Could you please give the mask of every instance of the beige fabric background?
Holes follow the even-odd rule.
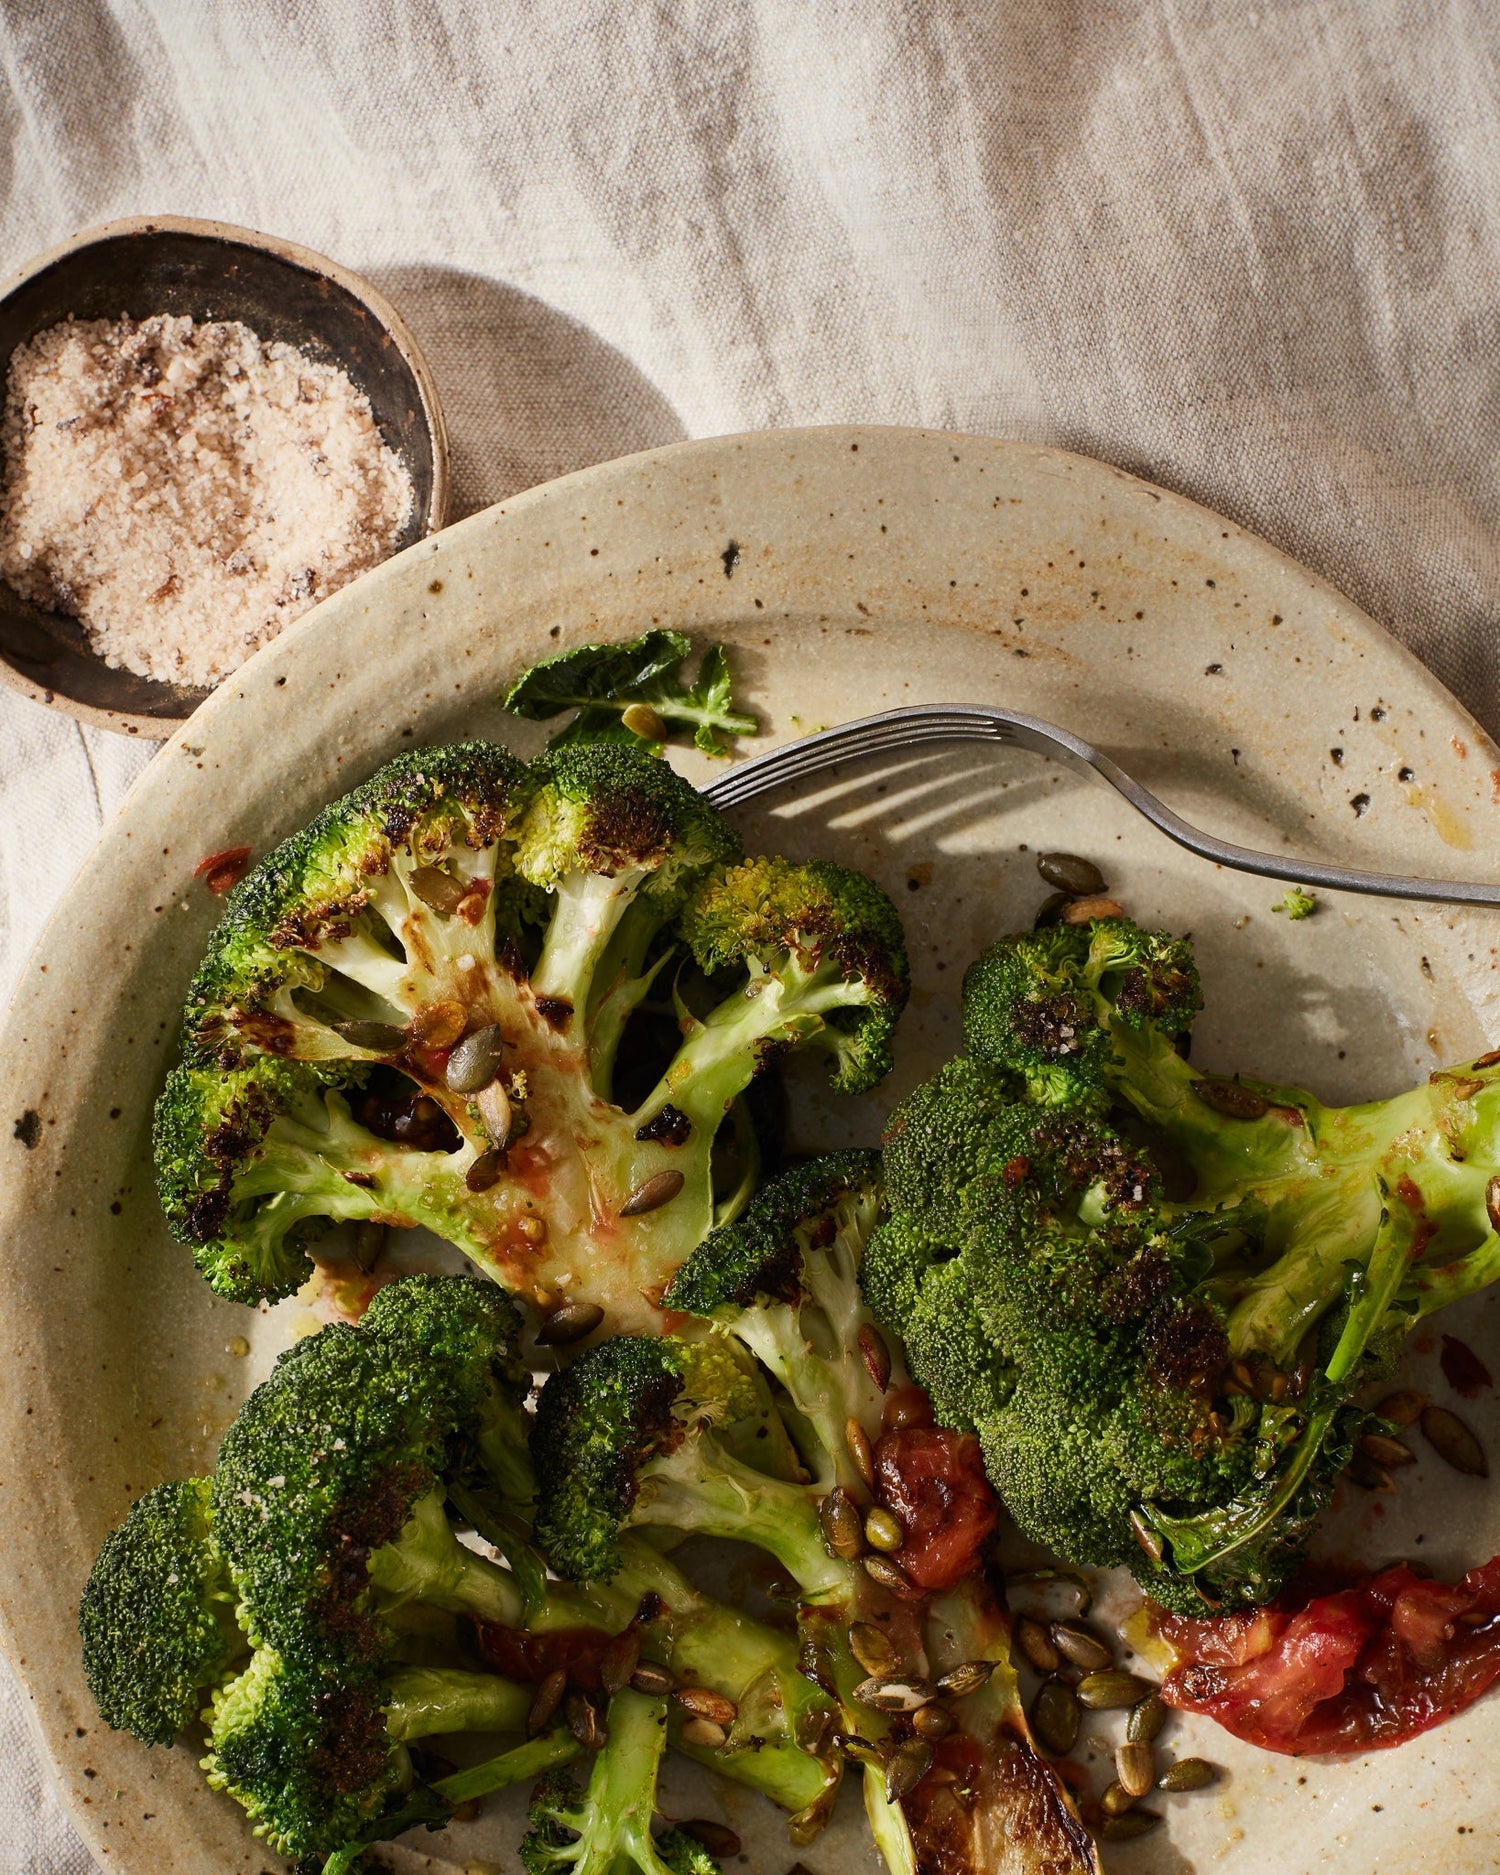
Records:
[[[990,0],[632,0],[299,0],[0,0],[0,266],[9,267],[77,228],[128,212],[208,214],[286,234],[368,273],[404,308],[435,363],[454,435],[461,512],[577,466],[684,436],[839,419],[915,423],[1058,443],[1119,463],[1235,517],[1318,569],[1409,642],[1492,730],[1500,730],[1494,622],[1500,606],[1500,9],[1482,0]],[[100,825],[150,753],[0,693],[0,995]],[[23,1697],[0,1677],[0,1875],[82,1875],[88,1867],[26,1742]]]

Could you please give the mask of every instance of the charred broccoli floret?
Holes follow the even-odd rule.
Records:
[[[1491,1060],[1465,1065],[1393,1100],[1334,1110],[1300,1089],[1203,1076],[1177,1045],[1199,997],[1188,945],[1110,917],[1087,928],[1059,926],[1001,941],[970,968],[963,993],[967,1052],[904,1102],[891,1121],[885,1158],[892,1217],[875,1234],[865,1261],[866,1293],[879,1316],[904,1337],[913,1369],[948,1422],[978,1430],[995,1484],[1023,1528],[1073,1562],[1129,1564],[1155,1597],[1185,1610],[1269,1599],[1294,1566],[1365,1421],[1354,1399],[1426,1313],[1500,1275],[1490,1196],[1500,1165],[1500,1092]]]
[[[105,1723],[151,1744],[169,1744],[197,1714],[206,1693],[224,1680],[249,1647],[235,1617],[236,1592],[212,1529],[209,1479],[200,1478],[157,1485],[135,1503],[124,1523],[105,1540],[92,1568],[79,1610],[85,1675]]]
[[[754,1076],[780,1051],[812,1043],[830,1052],[835,1086],[858,1092],[881,1076],[908,979],[899,925],[889,900],[865,879],[836,867],[741,859],[737,838],[701,795],[640,746],[582,741],[551,748],[528,766],[482,742],[405,754],[272,853],[236,889],[188,995],[181,1052],[156,1113],[157,1182],[168,1220],[218,1292],[246,1302],[290,1294],[312,1272],[306,1245],[329,1220],[427,1226],[509,1287],[544,1304],[560,1295],[601,1301],[617,1327],[652,1326],[659,1289],[715,1221],[714,1142]],[[673,996],[681,1043],[651,1084],[631,1022],[650,995]],[[706,973],[718,1002],[691,1009],[675,986],[689,956]],[[633,1083],[624,1105],[614,1097],[622,1046]]]

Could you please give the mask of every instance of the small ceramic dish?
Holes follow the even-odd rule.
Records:
[[[446,433],[432,374],[403,318],[368,283],[331,260],[287,241],[215,221],[158,217],[117,220],[80,234],[29,263],[0,293],[0,373],[18,345],[62,320],[184,315],[200,320],[240,320],[264,340],[291,343],[318,361],[340,366],[368,397],[382,437],[405,463],[415,485],[412,512],[394,550],[399,551],[444,525],[449,487]],[[161,683],[103,663],[77,622],[31,605],[0,581],[0,678],[33,699],[109,729],[155,739],[166,738],[203,701],[208,691]]]

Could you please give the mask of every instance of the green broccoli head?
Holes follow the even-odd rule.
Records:
[[[373,1670],[343,1665],[336,1675],[306,1664],[288,1662],[273,1648],[261,1648],[243,1673],[215,1694],[209,1719],[209,1752],[202,1762],[210,1786],[227,1794],[245,1810],[256,1832],[280,1853],[292,1857],[323,1855],[368,1832],[392,1802],[412,1785],[409,1755],[387,1733],[382,1684]]]
[[[761,1301],[797,1304],[818,1292],[824,1271],[819,1254],[829,1252],[843,1230],[852,1234],[861,1250],[880,1210],[882,1189],[880,1154],[872,1151],[854,1150],[822,1156],[794,1167],[761,1188],[741,1217],[711,1233],[678,1271],[662,1300],[664,1307],[703,1317],[731,1321]]]
[[[386,1585],[448,1605],[487,1612],[493,1596],[508,1615],[516,1593],[456,1542],[441,1509],[443,1477],[456,1441],[479,1441],[515,1371],[516,1316],[505,1299],[469,1277],[413,1277],[388,1287],[358,1327],[337,1323],[290,1349],[241,1409],[222,1442],[213,1485],[215,1523],[257,1645],[272,1644],[289,1660],[380,1662],[390,1645],[381,1596]]]
[[[1058,925],[1006,937],[985,951],[966,973],[963,990],[965,1043],[971,1055],[1015,1075],[1033,1101],[1049,1104],[1104,1104],[1108,1068],[1117,1051],[1119,1032],[1149,1030],[1169,1039],[1188,1029],[1201,1003],[1198,975],[1187,943],[1168,934],[1145,931],[1123,918],[1110,917],[1082,926]]]
[[[697,890],[684,913],[683,933],[699,966],[710,975],[731,970],[748,971],[747,992],[770,1002],[780,1019],[778,1028],[766,1028],[766,1046],[793,1040],[812,1041],[832,1054],[831,1082],[842,1092],[864,1092],[890,1070],[890,1037],[909,992],[909,971],[900,919],[887,895],[866,876],[827,862],[794,863],[780,858],[758,858],[714,872]]]
[[[85,1676],[105,1723],[151,1744],[170,1744],[199,1711],[203,1694],[222,1680],[249,1647],[234,1618],[236,1596],[227,1565],[212,1532],[210,1480],[198,1478],[159,1485],[135,1502],[124,1523],[106,1538],[90,1573],[79,1610]]]
[[[614,742],[570,742],[548,749],[531,763],[526,808],[516,830],[516,865],[524,879],[551,892],[570,874],[642,875],[639,891],[662,919],[674,915],[694,881],[712,866],[732,862],[740,853],[739,841],[720,813],[665,762],[641,748]]]
[[[556,1569],[576,1581],[609,1580],[618,1570],[622,1560],[619,1537],[639,1494],[641,1469],[645,1461],[680,1438],[682,1430],[673,1412],[683,1391],[683,1362],[678,1346],[670,1341],[640,1337],[618,1337],[600,1344],[547,1382],[541,1393],[533,1433],[533,1458],[542,1489],[536,1521],[536,1539]]]
[[[740,844],[719,813],[666,764],[640,747],[582,740],[548,750],[528,768],[486,743],[414,752],[391,765],[262,862],[235,893],[188,999],[183,1056],[156,1110],[157,1180],[169,1223],[219,1293],[247,1303],[292,1294],[314,1271],[308,1249],[330,1224],[364,1221],[429,1228],[542,1308],[561,1294],[603,1304],[617,1329],[650,1328],[661,1286],[712,1225],[744,1205],[753,1180],[716,1199],[715,1137],[756,1075],[775,1054],[808,1042],[833,1052],[835,1086],[864,1089],[889,1065],[889,1033],[905,994],[905,961],[893,908],[875,886],[837,868],[739,861]],[[715,964],[736,963],[721,1006],[700,1019],[681,1009],[682,1047],[664,1063],[656,1015],[638,1013],[688,938],[715,925]],[[632,1070],[632,1110],[613,1095],[621,1046]],[[639,1202],[667,1177],[676,1187],[668,1204]],[[763,886],[769,896],[748,919],[744,899]],[[570,1141],[591,1140],[586,1174]],[[651,1087],[640,1064],[665,1067]]]
[[[234,889],[187,994],[181,1045],[185,1061],[233,1066],[259,1055],[359,1061],[392,1052],[350,1042],[332,1024],[393,1018],[403,975],[390,946],[389,921],[416,873],[416,892],[447,905],[467,929],[495,916],[491,898],[508,890],[512,874],[504,838],[523,801],[524,765],[498,744],[473,742],[403,753],[267,855]]]

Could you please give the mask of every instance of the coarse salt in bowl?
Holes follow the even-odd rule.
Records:
[[[0,521],[0,677],[37,700],[113,729],[155,738],[168,735],[234,666],[337,586],[443,525],[447,491],[447,439],[430,371],[400,316],[369,286],[331,261],[279,240],[216,223],[157,218],[110,224],[79,236],[29,265],[0,299],[0,348],[8,383]]]

